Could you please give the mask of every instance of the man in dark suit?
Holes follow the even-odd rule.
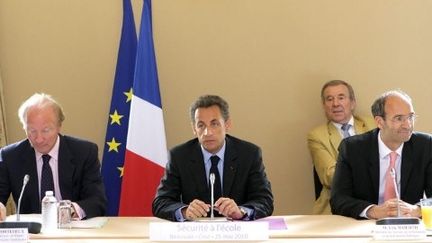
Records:
[[[214,173],[216,177],[214,190],[216,196],[220,191],[220,197],[215,196],[215,209],[223,216],[234,219],[253,220],[271,215],[273,211],[273,197],[270,184],[267,178],[262,160],[261,150],[258,146],[226,134],[231,125],[227,102],[218,96],[208,95],[199,97],[191,107],[192,129],[197,138],[191,140],[174,148],[170,152],[170,160],[166,167],[165,174],[158,188],[157,194],[153,202],[153,214],[158,217],[174,221],[192,220],[203,217],[209,216],[210,202],[209,173]],[[216,157],[216,162],[212,161]]]
[[[106,201],[100,170],[100,163],[98,157],[98,149],[96,144],[83,140],[60,134],[61,125],[65,117],[61,107],[50,95],[36,93],[23,103],[19,109],[19,116],[28,138],[0,149],[0,204],[5,204],[11,192],[15,202],[17,202],[23,182],[24,177],[27,173],[30,177],[21,202],[21,213],[41,213],[41,200],[47,190],[53,191],[57,200],[71,200],[73,205],[73,217],[81,219],[105,215]]]
[[[423,197],[424,191],[427,197],[432,196],[432,136],[427,134],[413,132],[414,123],[416,117],[410,97],[400,90],[384,92],[372,105],[372,112],[378,128],[364,134],[351,137],[343,140],[339,148],[339,155],[334,178],[330,202],[333,213],[356,218],[382,219],[386,217],[397,216],[399,204],[401,216],[421,217],[420,207],[415,204]],[[397,195],[400,191],[400,200],[397,199]]]

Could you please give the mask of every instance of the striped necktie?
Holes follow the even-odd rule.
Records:
[[[48,191],[53,191],[54,194],[54,184],[52,171],[49,163],[51,156],[47,154],[43,154],[42,157],[43,163],[41,177],[41,182],[40,199],[42,200],[45,195],[45,192]]]
[[[351,126],[350,124],[346,123],[347,124],[343,124],[341,128],[343,132],[343,138],[346,138],[350,136],[349,131],[349,130]]]

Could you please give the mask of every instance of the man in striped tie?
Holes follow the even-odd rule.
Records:
[[[332,80],[325,83],[321,90],[321,99],[324,112],[327,118],[327,122],[311,130],[307,136],[308,147],[311,154],[314,167],[314,174],[316,199],[313,208],[313,214],[331,214],[329,202],[332,182],[338,154],[337,150],[342,139],[355,134],[360,134],[375,128],[375,124],[372,117],[367,117],[354,115],[356,104],[356,99],[354,91],[351,85],[345,81],[341,80]]]
[[[356,218],[380,219],[387,217],[398,216],[421,217],[421,212],[418,203],[424,194],[428,197],[432,197],[432,135],[413,131],[416,116],[411,99],[407,94],[399,90],[391,90],[378,97],[372,105],[371,110],[378,128],[361,135],[350,137],[342,141],[339,150],[339,155],[333,182],[330,202],[333,213]]]

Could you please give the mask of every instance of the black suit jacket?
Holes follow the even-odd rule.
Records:
[[[343,140],[339,147],[339,155],[334,176],[330,200],[332,213],[360,219],[359,215],[366,207],[372,204],[378,204],[379,184],[379,162],[378,135],[379,129],[375,129],[361,135],[353,136]],[[432,196],[432,135],[414,132],[409,141],[405,142],[403,147],[402,154],[400,180],[400,196],[403,201],[412,204],[419,202],[425,192],[428,197]]]
[[[228,135],[226,136],[226,147],[224,160],[223,177],[223,196],[233,199],[238,205],[254,209],[255,213],[252,215],[252,219],[264,217],[271,215],[273,211],[273,197],[270,184],[267,178],[264,167],[260,148],[253,144]],[[153,214],[158,217],[170,220],[175,221],[175,211],[181,207],[185,206],[195,199],[210,203],[210,194],[205,172],[204,160],[198,139],[194,139],[172,149],[170,153],[170,160],[167,164],[164,177],[162,178],[155,198],[153,202]]]
[[[76,203],[85,211],[87,218],[104,215],[106,210],[106,199],[100,171],[100,163],[98,157],[98,149],[96,144],[86,141],[68,136],[60,135],[58,166],[59,183],[62,199],[68,199]],[[6,146],[0,150],[0,201],[5,204],[11,192],[16,203],[23,183],[23,178],[25,174],[29,175],[30,179],[24,192],[21,203],[21,213],[41,213],[41,205],[38,184],[38,180],[35,152],[28,139]]]

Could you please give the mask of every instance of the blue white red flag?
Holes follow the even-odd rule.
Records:
[[[152,216],[151,205],[168,159],[162,106],[161,101],[158,78],[152,31],[151,0],[144,0],[144,4],[142,12],[140,31],[138,42],[135,69],[134,81],[126,148],[123,179],[121,193],[119,215],[126,216]]]

